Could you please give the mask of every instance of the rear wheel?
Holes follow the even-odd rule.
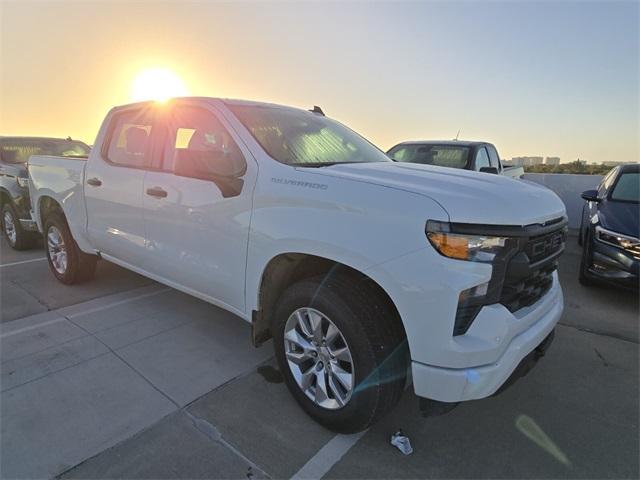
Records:
[[[25,250],[33,247],[37,237],[32,232],[26,231],[22,228],[14,208],[10,203],[5,203],[2,208],[2,229],[7,241],[12,248],[16,250]]]
[[[274,317],[273,333],[276,356],[288,387],[300,405],[311,417],[331,430],[350,434],[365,429],[387,412],[397,403],[403,391],[408,365],[408,351],[402,327],[397,315],[380,297],[380,293],[368,285],[368,281],[354,275],[339,274],[328,277],[318,277],[297,283],[288,288],[279,300]]]
[[[45,231],[46,253],[50,269],[56,278],[61,282],[65,284],[73,284],[82,282],[93,278],[96,268],[97,256],[86,254],[80,250],[73,238],[66,221],[62,215],[58,213],[53,213],[45,220]]]

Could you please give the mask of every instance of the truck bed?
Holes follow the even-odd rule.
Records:
[[[41,222],[41,209],[45,203],[52,200],[62,206],[67,215],[67,220],[72,233],[76,239],[83,239],[87,220],[83,189],[85,169],[87,162],[87,157],[68,157],[35,155],[30,157],[27,166],[29,177],[29,186],[32,205],[32,215],[42,232],[43,226]]]

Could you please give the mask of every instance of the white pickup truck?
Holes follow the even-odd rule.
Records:
[[[33,155],[28,166],[34,218],[46,239],[46,251],[52,272],[61,282],[72,284],[92,277],[97,259],[105,259],[221,307],[251,323],[254,344],[273,338],[276,357],[290,391],[306,412],[334,431],[351,432],[365,429],[396,404],[403,391],[409,371],[425,414],[443,413],[459,402],[491,396],[527,370],[546,349],[564,306],[556,268],[566,237],[565,208],[557,195],[542,187],[492,174],[396,162],[347,127],[324,116],[319,107],[309,111],[263,103],[202,98],[182,98],[164,104],[140,103],[114,108],[107,114],[88,160]]]

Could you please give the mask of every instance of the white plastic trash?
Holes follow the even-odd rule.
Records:
[[[401,451],[405,455],[409,455],[413,453],[413,450],[408,437],[403,434],[402,430],[398,430],[395,434],[391,436],[391,440],[390,443]]]

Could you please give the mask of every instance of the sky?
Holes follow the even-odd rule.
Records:
[[[308,108],[319,104],[328,116],[343,122],[385,150],[401,141],[419,139],[452,139],[460,129],[460,139],[493,141],[503,159],[515,156],[559,156],[564,163],[578,158],[592,162],[639,160],[640,107],[639,86],[640,1],[526,2],[519,1],[306,3],[264,2],[93,2],[87,1],[43,2],[0,0],[0,135],[72,136],[92,144],[105,114],[113,106],[131,103],[134,78],[147,69],[164,68],[178,75],[191,95],[259,100]]]

